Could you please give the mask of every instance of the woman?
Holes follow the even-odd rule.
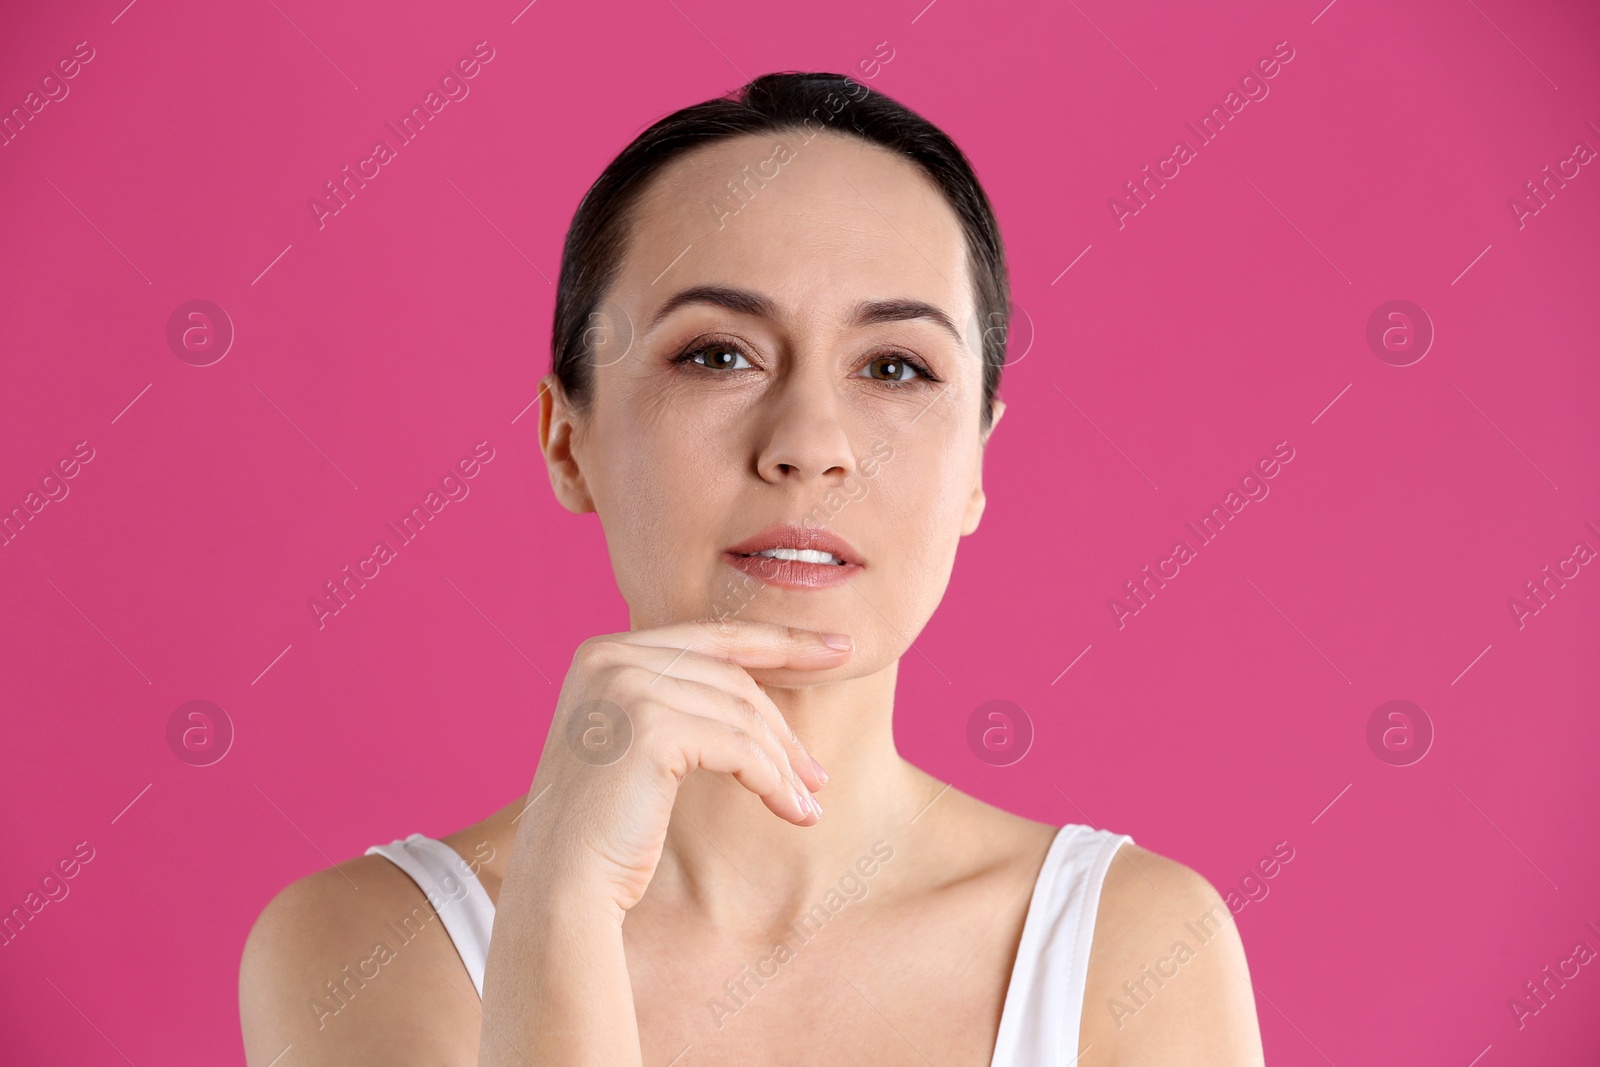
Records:
[[[555,315],[554,370],[541,387],[540,440],[556,495],[571,512],[597,511],[629,614],[628,632],[591,637],[575,651],[529,793],[440,842],[418,834],[292,884],[267,906],[246,943],[240,983],[244,1038],[251,1064],[677,1064],[750,1063],[1014,1065],[1251,1064],[1263,1058],[1239,934],[1215,890],[1193,871],[1106,831],[1025,820],[949,788],[899,757],[891,730],[897,664],[944,595],[959,538],[975,531],[984,508],[981,457],[1005,406],[997,397],[1009,295],[998,225],[966,159],[941,131],[888,98],[838,75],[785,73],[758,77],[737,95],[677,111],[645,131],[607,168],[580,204],[565,244]]]

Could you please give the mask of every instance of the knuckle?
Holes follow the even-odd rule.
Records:
[[[744,669],[732,664],[724,664],[725,669],[723,673],[729,688],[740,693],[759,706],[770,701],[766,694],[752,676]]]
[[[669,722],[672,708],[660,700],[649,696],[630,698],[625,711],[636,724],[649,724],[659,730]]]
[[[642,693],[653,692],[650,685],[658,675],[656,671],[637,663],[614,663],[611,668],[613,686],[618,692],[633,693]]]
[[[620,650],[620,643],[609,635],[598,635],[587,639],[579,645],[574,657],[588,667],[603,667],[616,661]]]
[[[742,695],[758,703],[764,696],[758,685],[743,667],[723,660],[712,660],[711,664],[716,676],[716,684],[730,692]]]
[[[642,699],[629,702],[625,710],[635,744],[652,750],[664,747],[672,731],[665,707],[650,699]]]
[[[748,732],[740,726],[730,724],[729,729],[734,734],[741,753],[743,762],[747,765],[759,765],[769,761],[765,751],[757,740]]]

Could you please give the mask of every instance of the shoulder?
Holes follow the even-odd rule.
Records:
[[[424,894],[411,879],[382,856],[362,856],[298,879],[276,894],[256,919],[243,948],[239,982],[241,1022],[248,1064],[264,1067],[292,1045],[296,1065],[436,1062],[459,1057],[463,1048],[476,1049],[478,1022],[475,989]]]
[[[1099,1067],[1136,1067],[1177,1062],[1198,1065],[1262,1064],[1263,1058],[1253,992],[1241,938],[1223,898],[1203,876],[1181,863],[1124,841],[1112,859],[1100,892],[1083,1003],[1079,1051],[1095,1045],[1099,1054],[1084,1062]]]

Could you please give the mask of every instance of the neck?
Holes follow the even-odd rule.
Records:
[[[865,859],[873,866],[872,844],[881,840],[900,853],[912,821],[937,793],[939,783],[900,757],[893,742],[892,719],[896,664],[874,675],[804,688],[763,687],[803,742],[830,775],[827,785],[816,795],[825,812],[815,825],[797,826],[771,812],[756,795],[728,775],[700,771],[685,778],[679,788],[660,863],[646,899],[660,906],[697,912],[707,922],[733,933],[762,933],[818,903]]]

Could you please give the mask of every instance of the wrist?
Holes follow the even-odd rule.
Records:
[[[619,928],[626,912],[616,901],[613,888],[599,869],[599,864],[569,848],[564,848],[535,834],[518,835],[501,887],[497,912],[506,911],[517,914],[538,913],[563,923],[575,923],[586,929],[603,920]]]

